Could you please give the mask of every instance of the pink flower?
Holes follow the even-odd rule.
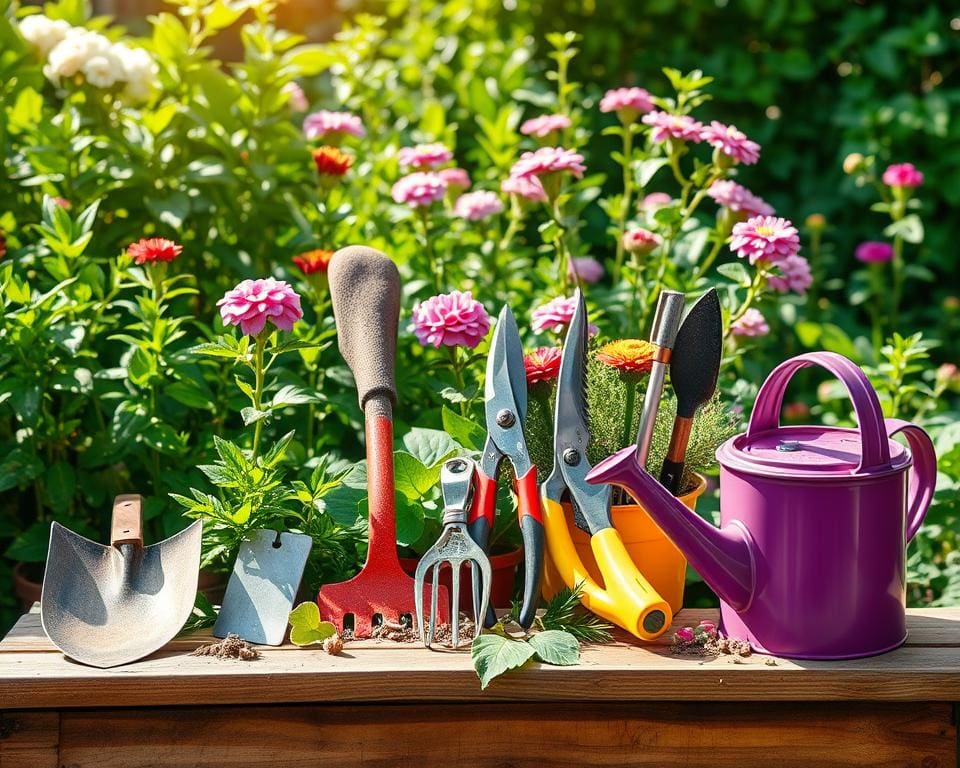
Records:
[[[866,263],[882,263],[891,261],[893,257],[893,249],[891,245],[885,242],[879,241],[867,241],[858,245],[855,251],[855,258],[860,261]]]
[[[680,627],[675,634],[675,639],[680,642],[685,643],[692,643],[695,639],[695,634],[693,629],[689,627]]]
[[[650,253],[658,246],[662,243],[661,237],[654,233],[644,228],[636,227],[628,230],[624,233],[622,241],[624,249],[630,253],[641,255],[646,255]]]
[[[798,255],[792,255],[775,265],[782,275],[769,275],[767,279],[770,286],[780,293],[794,292],[802,296],[813,282],[810,265],[807,259]]]
[[[470,188],[471,184],[471,180],[466,170],[458,167],[440,169],[437,173],[441,179],[447,184],[449,188],[464,190]]]
[[[128,246],[127,253],[139,265],[173,261],[182,251],[182,245],[165,238],[144,238]]]
[[[289,81],[282,87],[281,92],[287,95],[289,107],[296,112],[305,112],[309,107],[309,103],[301,86],[295,81]]]
[[[598,261],[590,257],[580,257],[578,258],[572,258],[568,263],[568,275],[572,278],[577,278],[582,282],[588,284],[594,284],[600,281],[603,277],[605,273],[603,265]]]
[[[746,214],[750,216],[774,216],[774,209],[760,197],[741,185],[731,180],[718,180],[712,184],[706,193],[722,207],[734,212]]]
[[[707,620],[702,620],[698,625],[697,629],[703,632],[712,637],[716,637],[717,633],[717,628],[714,622]]]
[[[539,333],[546,331],[552,331],[560,334],[570,323],[577,306],[576,297],[558,297],[534,309],[531,314],[531,327],[534,332]],[[592,337],[600,331],[595,325],[589,324],[589,332]]]
[[[671,138],[698,143],[702,140],[702,124],[687,115],[674,115],[660,110],[643,115],[642,122],[652,127],[651,137],[654,142],[664,142]]]
[[[534,136],[540,138],[544,138],[555,132],[565,130],[571,126],[571,119],[565,115],[557,114],[551,114],[529,119],[522,124],[520,128],[520,132],[525,135]]]
[[[365,137],[366,132],[361,120],[358,116],[345,112],[337,112],[325,110],[321,110],[308,115],[305,119],[303,125],[304,133],[307,139],[317,139],[325,137],[329,134],[350,135],[360,138]]]
[[[538,202],[546,202],[548,199],[545,191],[540,181],[536,176],[530,177],[517,177],[511,176],[501,182],[501,191],[509,194],[513,194],[531,201]]]
[[[459,346],[475,348],[488,333],[490,326],[490,319],[482,304],[473,298],[471,292],[452,291],[448,294],[440,294],[432,297],[414,307],[412,315],[413,330],[422,345],[438,348],[442,345],[453,347]]]
[[[73,207],[70,201],[62,197],[52,197],[52,202],[59,207],[65,210],[69,210]]]
[[[427,144],[419,144],[412,147],[402,147],[398,153],[398,160],[401,167],[418,169],[435,168],[453,160],[453,154],[451,150],[441,143],[429,143]]]
[[[746,221],[734,224],[730,249],[741,258],[748,258],[751,264],[761,261],[778,263],[793,255],[797,254],[800,248],[798,231],[788,219],[770,216],[755,216]]]
[[[454,215],[471,221],[478,221],[501,212],[504,208],[502,201],[494,192],[482,190],[461,195],[457,200],[454,206]]]
[[[717,121],[712,121],[709,126],[704,127],[701,132],[701,139],[737,162],[747,165],[755,164],[759,160],[760,150],[760,145],[750,139],[733,125],[726,125]]]
[[[447,189],[447,183],[435,172],[416,172],[399,179],[393,186],[391,192],[394,202],[407,204],[413,207],[428,206],[443,199]]]
[[[619,117],[625,122],[633,122],[638,115],[650,112],[655,108],[648,90],[637,87],[621,88],[608,90],[600,102],[600,111],[605,113],[617,112]]]
[[[581,178],[586,168],[583,164],[584,159],[582,155],[573,150],[556,147],[543,147],[533,152],[525,152],[514,164],[510,171],[510,177],[528,178],[535,177],[557,172],[568,171],[577,178]]]
[[[290,331],[295,322],[303,316],[299,296],[288,283],[272,278],[245,280],[229,291],[217,302],[223,322],[229,325],[239,325],[244,334],[256,336],[263,330],[268,320],[280,330]]]
[[[738,319],[732,324],[731,329],[732,333],[737,336],[753,337],[765,335],[769,333],[770,329],[763,315],[756,308],[750,308]]]
[[[527,383],[528,387],[536,384],[555,380],[558,376],[562,355],[561,349],[554,347],[540,347],[525,355],[524,362]]]
[[[639,210],[654,211],[669,205],[673,202],[673,198],[669,194],[662,192],[654,192],[645,196],[640,202],[638,206]]]
[[[891,187],[914,188],[921,186],[924,180],[924,175],[911,163],[903,163],[901,164],[894,164],[887,167],[882,176],[883,183]]]

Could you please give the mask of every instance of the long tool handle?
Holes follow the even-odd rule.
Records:
[[[485,553],[489,553],[489,544],[496,517],[496,500],[498,488],[497,478],[488,476],[478,465],[476,472],[476,487],[472,504],[469,514],[468,531],[472,539]],[[496,616],[492,605],[488,605],[482,624],[489,629],[496,624]],[[473,586],[475,606],[481,602],[481,585],[474,581]]]
[[[545,540],[541,502],[537,481],[537,467],[532,465],[522,477],[517,478],[516,489],[518,497],[518,512],[524,547],[524,591],[518,621],[522,628],[527,629],[533,624],[540,597],[540,588],[543,570]]]
[[[391,416],[391,404],[385,395],[368,398],[365,410],[365,431],[368,484],[368,544],[367,563],[389,561],[399,563],[396,548],[395,486],[393,456],[393,424]]]
[[[661,471],[659,478],[660,483],[675,496],[679,495],[680,488],[685,466],[685,457],[693,422],[692,418],[677,416],[675,420],[668,450]]]
[[[111,526],[111,545],[116,546],[124,544],[132,544],[141,547],[143,543],[142,530],[142,496],[135,494],[118,495],[114,501]]]

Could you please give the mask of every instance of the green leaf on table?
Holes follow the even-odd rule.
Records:
[[[196,595],[195,603],[190,615],[180,633],[190,632],[215,625],[218,613],[216,609],[204,593],[198,591]]]
[[[290,626],[290,642],[298,646],[304,646],[321,643],[328,638],[337,634],[336,626],[329,622],[321,621],[318,605],[313,601],[301,603],[290,612],[288,619]]]
[[[481,450],[485,440],[485,429],[481,426],[466,418],[444,405],[441,413],[444,430],[455,441],[468,450],[477,451]]]
[[[539,660],[548,664],[560,666],[576,665],[579,661],[579,642],[573,635],[568,632],[560,630],[546,630],[537,633],[528,638],[528,643],[534,649]]]
[[[427,467],[432,467],[438,464],[456,452],[458,447],[452,438],[445,431],[414,427],[403,438],[403,443],[409,453],[418,459]]]
[[[535,656],[535,649],[528,643],[522,640],[516,640],[499,634],[491,633],[481,635],[473,640],[471,651],[471,657],[476,671],[481,683],[481,689],[485,689],[493,679],[512,669],[519,668]]]

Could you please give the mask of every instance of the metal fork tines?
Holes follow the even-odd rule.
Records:
[[[470,564],[473,589],[473,619],[476,635],[480,632],[489,602],[492,578],[491,566],[486,554],[471,538],[466,525],[473,492],[476,465],[471,459],[456,458],[446,461],[441,472],[441,487],[444,503],[443,529],[439,538],[420,560],[415,575],[415,599],[420,640],[429,648],[435,637],[440,570],[442,565],[448,565],[452,573],[451,641],[454,648],[459,647],[459,600],[461,567],[466,563]],[[426,573],[432,568],[431,603],[429,621],[425,618],[423,602]]]

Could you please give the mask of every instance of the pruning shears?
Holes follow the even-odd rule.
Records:
[[[499,315],[488,356],[485,383],[485,412],[487,437],[478,466],[474,501],[470,512],[468,530],[474,541],[486,552],[496,515],[496,500],[500,470],[506,459],[514,469],[519,521],[523,540],[525,584],[518,622],[526,630],[534,621],[539,600],[544,556],[544,536],[543,517],[537,483],[537,470],[529,455],[523,431],[527,408],[527,387],[522,346],[516,321],[508,306],[504,306]],[[493,626],[495,619],[492,610],[487,613],[485,626]]]
[[[645,640],[655,639],[670,626],[673,614],[669,605],[649,583],[634,563],[611,519],[611,489],[609,485],[587,483],[586,476],[591,469],[586,453],[590,440],[586,394],[586,366],[589,338],[585,301],[577,290],[577,305],[564,343],[557,387],[554,430],[554,464],[552,472],[542,486],[543,516],[550,557],[560,576],[569,588],[581,587],[581,603],[591,611]],[[565,495],[569,497],[577,525],[590,534],[591,547],[603,581],[602,587],[591,577],[575,548],[561,504]]]

